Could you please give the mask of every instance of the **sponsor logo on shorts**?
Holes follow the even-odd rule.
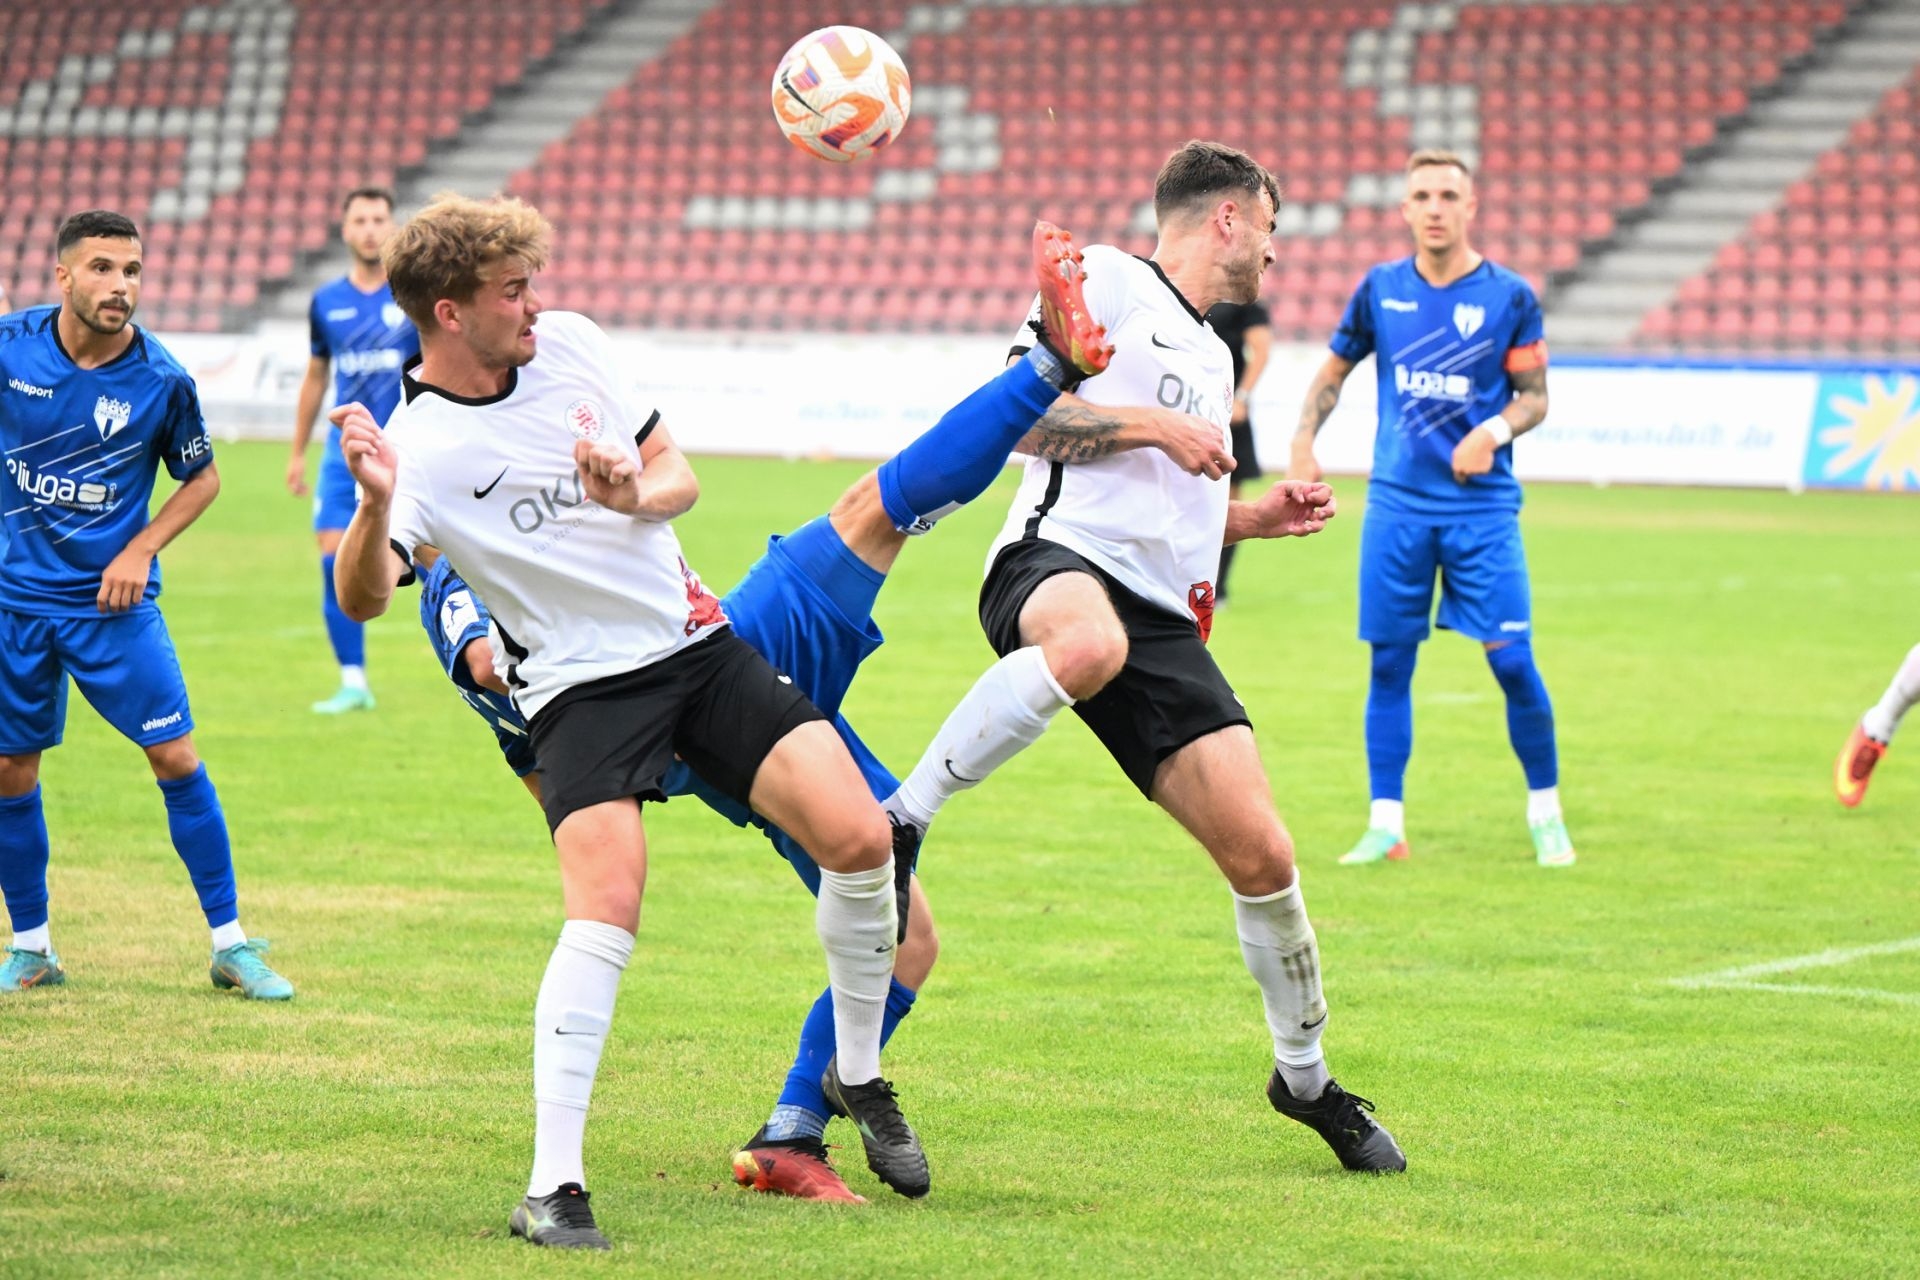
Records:
[[[140,726],[143,733],[167,727],[182,722],[184,713],[177,711],[167,716],[148,720]]]
[[[18,378],[11,378],[8,384],[12,389],[33,397],[51,399],[54,393],[52,389],[40,387],[26,382]]]
[[[1510,620],[1501,622],[1497,628],[1502,632],[1523,632],[1530,629],[1530,623],[1526,621],[1514,621]]]

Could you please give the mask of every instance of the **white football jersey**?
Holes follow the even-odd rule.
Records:
[[[988,557],[988,565],[1011,541],[1038,538],[1064,545],[1102,568],[1138,595],[1174,613],[1194,618],[1204,633],[1210,621],[1229,498],[1228,483],[1187,474],[1159,449],[1139,448],[1088,462],[1057,463],[1030,456],[1008,518]],[[1206,418],[1218,426],[1222,450],[1229,449],[1233,377],[1231,353],[1155,264],[1104,244],[1084,248],[1085,294],[1092,320],[1105,326],[1115,353],[1106,371],[1082,383],[1073,394],[1093,404],[1120,407],[1161,406]],[[1031,330],[1024,330],[1019,346],[1032,345]]]
[[[671,524],[640,520],[603,507],[587,498],[572,456],[576,440],[615,444],[638,461],[638,440],[659,418],[636,409],[605,334],[591,320],[575,313],[548,311],[536,321],[537,357],[516,371],[505,393],[481,401],[458,397],[406,377],[404,398],[385,429],[401,459],[388,532],[403,555],[424,543],[441,548],[491,611],[508,683],[523,714],[531,717],[563,689],[636,670],[690,645],[726,621],[718,603],[687,565]]]

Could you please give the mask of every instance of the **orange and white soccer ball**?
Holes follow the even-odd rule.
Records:
[[[908,119],[911,101],[910,77],[900,56],[879,36],[855,26],[832,26],[813,31],[794,44],[780,60],[772,82],[772,106],[780,129],[797,148],[822,159],[843,163],[865,158],[897,137]]]

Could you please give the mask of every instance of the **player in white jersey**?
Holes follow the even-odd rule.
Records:
[[[360,405],[336,409],[345,454],[364,495],[337,556],[337,590],[344,609],[362,621],[382,613],[421,545],[444,550],[491,607],[505,677],[529,723],[559,862],[567,918],[535,1004],[535,1153],[528,1194],[511,1215],[512,1232],[540,1245],[605,1249],[585,1192],[581,1149],[586,1113],[620,978],[634,946],[647,859],[640,802],[665,799],[662,779],[678,755],[713,785],[793,835],[822,869],[816,921],[827,956],[838,1058],[823,1083],[829,1098],[855,1120],[869,1148],[925,1174],[925,1159],[879,1070],[879,1032],[891,978],[896,929],[891,829],[842,741],[816,707],[731,630],[718,602],[687,564],[669,521],[694,505],[698,482],[655,414],[639,413],[606,336],[583,315],[543,311],[531,277],[546,263],[551,230],[535,210],[514,199],[479,200],[441,196],[391,238],[384,255],[395,298],[420,330],[423,350],[385,434]]]
[[[1273,1107],[1319,1131],[1348,1169],[1398,1172],[1406,1163],[1392,1137],[1368,1116],[1371,1104],[1342,1090],[1328,1075],[1319,1041],[1325,1020],[1317,946],[1298,888],[1292,842],[1275,809],[1246,712],[1207,651],[1215,574],[1225,542],[1316,533],[1334,513],[1333,491],[1322,483],[1286,482],[1252,502],[1231,501],[1222,476],[1234,467],[1227,441],[1234,381],[1229,353],[1201,318],[1216,301],[1250,302],[1272,257],[1278,185],[1243,151],[1194,141],[1171,155],[1155,182],[1159,247],[1148,261],[1099,245],[1086,250],[1088,310],[1117,350],[1106,371],[1054,404],[1026,440],[1033,455],[1006,524],[994,545],[980,601],[981,620],[1001,659],[964,698],[888,807],[899,819],[925,825],[950,795],[977,782],[1040,735],[1058,711],[1072,705],[1142,793],[1169,812],[1206,848],[1231,885],[1243,956],[1262,993],[1277,1064],[1266,1089]],[[1170,413],[1188,415],[1193,449],[1143,448],[1145,431]]]

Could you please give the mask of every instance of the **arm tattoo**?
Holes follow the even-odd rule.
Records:
[[[1516,427],[1516,434],[1538,425],[1546,417],[1548,401],[1545,366],[1511,374],[1515,402],[1520,403],[1528,419],[1523,426]]]
[[[1336,407],[1340,394],[1340,385],[1329,383],[1319,387],[1311,393],[1301,413],[1296,433],[1310,437],[1315,436]]]
[[[1102,413],[1093,406],[1082,404],[1055,404],[1036,424],[1028,438],[1035,455],[1051,462],[1084,462],[1106,457],[1120,450],[1123,443],[1116,437],[1123,425],[1118,418]]]

